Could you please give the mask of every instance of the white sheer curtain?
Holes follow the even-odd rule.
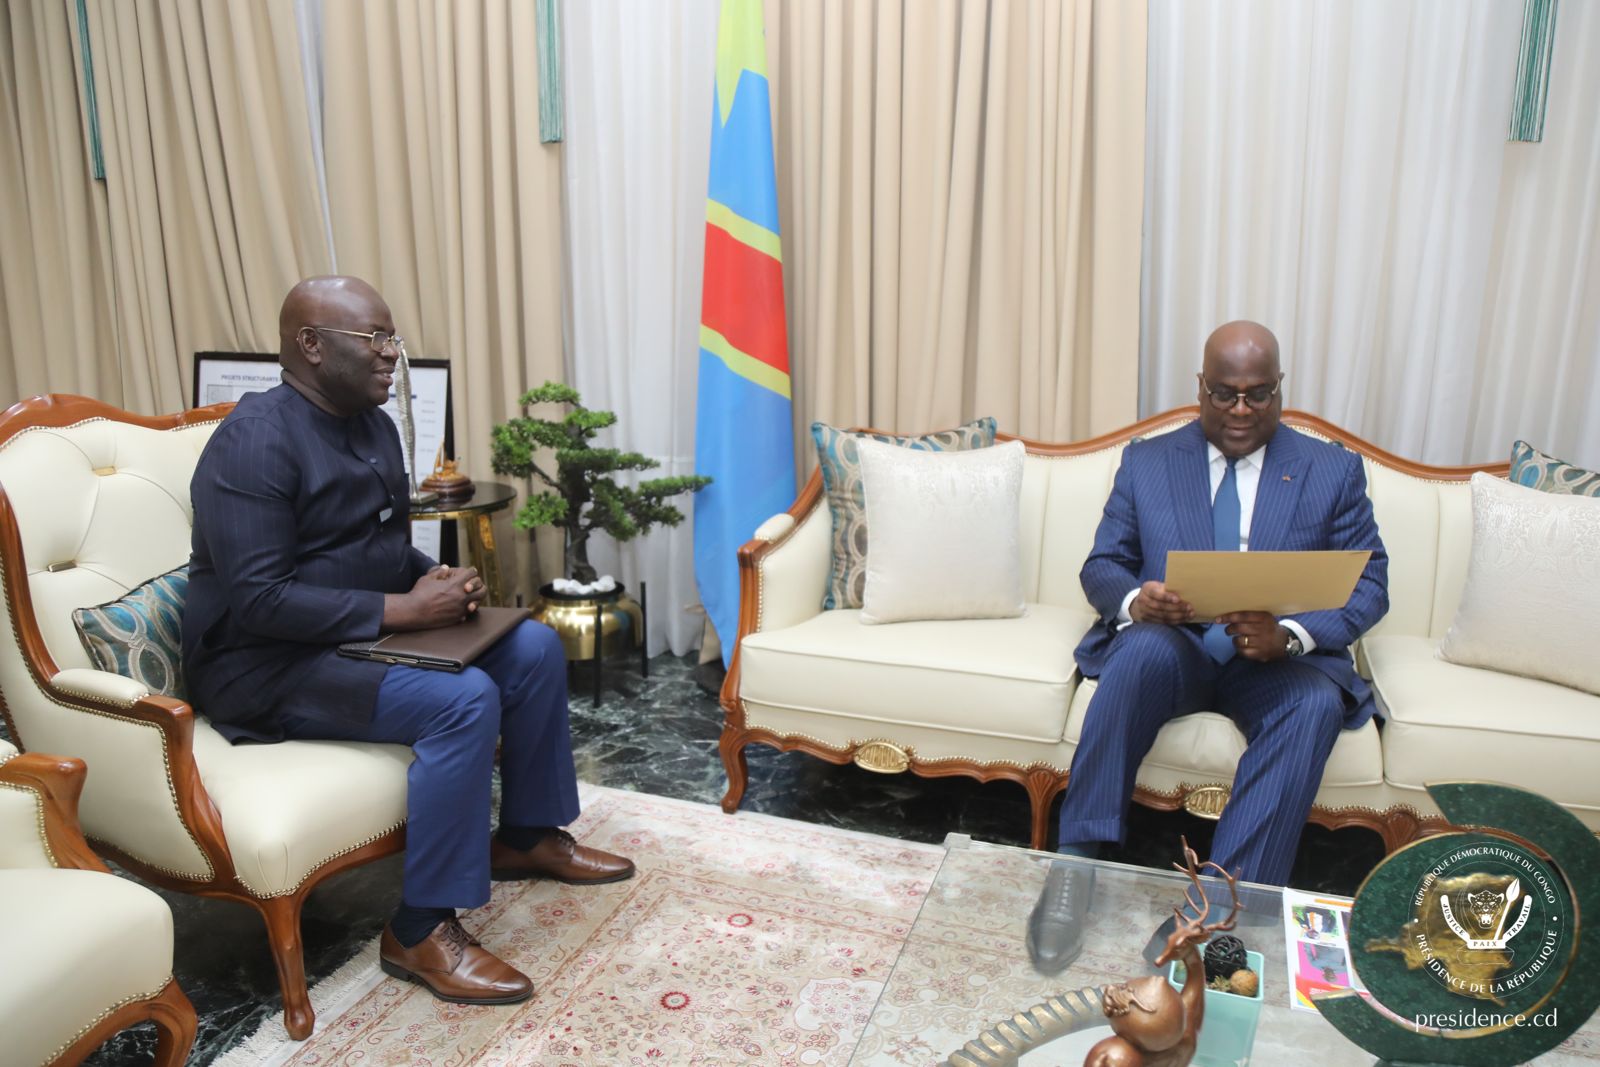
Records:
[[[620,419],[605,443],[644,454],[662,463],[649,477],[693,473],[696,381],[703,243],[718,1],[692,0],[667,4],[590,0],[562,6],[566,119],[564,211],[568,262],[570,380],[589,407],[616,411]],[[607,539],[591,547],[591,559],[602,573],[611,572],[636,591],[640,579],[649,582],[651,655],[665,646],[680,655],[697,643],[703,624],[693,577],[692,497],[674,498],[686,517],[678,528],[660,528],[619,548]]]
[[[1283,347],[1288,404],[1314,411],[1398,454],[1439,464],[1503,459],[1516,435],[1575,462],[1600,465],[1600,420],[1585,417],[1600,401],[1600,63],[1600,4],[1561,5],[1543,143],[1506,143],[1522,5],[1503,0],[1150,0],[1140,407],[1145,414],[1193,401],[1202,341],[1215,324],[1252,317],[1274,328]]]

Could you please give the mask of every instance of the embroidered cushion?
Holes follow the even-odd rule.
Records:
[[[861,622],[881,623],[931,619],[1015,618],[1024,612],[1020,546],[1020,503],[1025,447],[1017,440],[983,449],[940,453],[906,449],[874,441],[860,441],[867,513],[873,533],[867,562]]]
[[[1600,659],[1594,655],[1594,635],[1600,632],[1600,603],[1591,593],[1600,586],[1600,499],[1538,492],[1479,472],[1471,481],[1473,538],[1466,581],[1457,613],[1439,649],[1440,657],[1451,662],[1533,677],[1600,695]]]
[[[1541,491],[1558,494],[1600,497],[1600,472],[1589,471],[1540,452],[1524,441],[1518,440],[1512,445],[1509,481]]]
[[[868,525],[858,443],[864,438],[921,451],[953,451],[988,447],[994,443],[996,421],[989,416],[956,428],[920,436],[903,436],[842,430],[817,422],[811,425],[832,523],[830,574],[823,605],[824,609],[861,608],[865,589]]]
[[[188,584],[187,564],[140,585],[114,602],[73,611],[73,622],[88,653],[99,669],[139,681],[153,693],[185,699],[182,671],[182,619]]]

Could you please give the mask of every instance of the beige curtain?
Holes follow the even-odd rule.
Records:
[[[992,413],[1004,430],[1053,441],[1080,438],[1130,422],[1136,414],[1143,153],[1145,5],[1108,0],[969,0],[784,3],[767,0],[766,14],[800,467],[809,468],[813,455],[806,430],[811,419],[920,431]]]
[[[456,451],[470,477],[490,480],[489,445],[491,427],[516,412],[519,393],[548,379],[564,379],[560,146],[540,144],[535,5],[521,0],[488,0],[467,4],[444,0],[374,0],[328,4],[325,15],[325,143],[329,203],[340,271],[366,277],[386,296],[412,356],[451,361]],[[559,574],[560,541],[540,541],[545,574]]]
[[[88,6],[104,152],[113,305],[123,376],[123,404],[137,411],[175,410],[189,404],[193,353],[199,350],[277,351],[277,310],[287,289],[303,275],[326,272],[331,267],[312,156],[293,0],[227,4],[195,0],[91,0]]]
[[[89,153],[80,117],[77,51],[67,6],[59,0],[16,0],[0,8],[0,187],[6,191],[0,198],[0,408],[27,396],[49,392],[87,392],[114,403],[122,402],[122,387],[111,320],[103,200],[91,176]]]

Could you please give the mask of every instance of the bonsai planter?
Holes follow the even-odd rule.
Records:
[[[603,663],[634,649],[638,649],[642,675],[648,678],[648,657],[645,637],[647,620],[647,583],[640,582],[640,599],[634,600],[621,584],[608,593],[570,594],[557,592],[550,583],[542,586],[532,608],[532,617],[555,630],[561,640],[568,662],[592,661],[595,665],[594,705],[599,706]]]

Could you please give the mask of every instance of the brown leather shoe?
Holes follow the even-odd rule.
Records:
[[[421,942],[409,949],[402,947],[394,935],[391,926],[386,925],[380,943],[380,967],[385,973],[400,979],[424,984],[441,1000],[465,1004],[510,1004],[528,999],[534,991],[529,978],[480,946],[479,942],[465,932],[457,919],[451,919],[441,923]]]
[[[520,851],[505,845],[497,838],[491,839],[490,854],[491,877],[495,880],[546,878],[574,885],[600,884],[626,880],[635,874],[635,866],[630,860],[595,848],[579,845],[570,833],[557,828],[531,849]]]

